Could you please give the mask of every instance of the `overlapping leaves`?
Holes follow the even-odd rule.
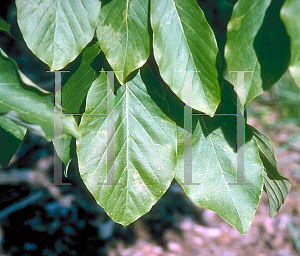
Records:
[[[247,232],[255,214],[263,186],[269,197],[270,217],[274,216],[284,202],[290,189],[290,182],[278,171],[271,142],[254,128],[246,125],[245,134],[245,181],[254,185],[228,185],[236,181],[236,117],[204,116],[203,112],[211,116],[215,113],[236,113],[236,95],[231,84],[225,81],[223,90],[223,80],[220,70],[220,61],[216,39],[201,10],[195,0],[152,0],[149,5],[148,0],[103,0],[99,18],[100,0],[66,0],[34,1],[17,0],[18,20],[24,38],[29,48],[53,70],[61,69],[75,58],[93,37],[97,21],[97,36],[101,48],[122,86],[113,91],[104,71],[98,78],[91,64],[100,51],[98,44],[85,48],[80,65],[63,88],[63,107],[71,113],[78,112],[87,94],[85,113],[80,122],[80,139],[75,120],[71,117],[63,117],[63,152],[60,156],[66,165],[70,159],[70,135],[77,137],[77,152],[80,174],[84,182],[97,201],[114,221],[126,226],[147,212],[166,191],[174,177],[181,183],[188,197],[198,205],[214,211],[231,224],[243,235]],[[225,56],[229,70],[254,70],[246,75],[246,103],[274,84],[285,71],[290,60],[289,39],[279,14],[284,0],[239,0],[235,6],[228,28]],[[53,97],[35,88],[29,88],[20,78],[14,63],[1,50],[0,63],[0,113],[7,115],[0,118],[0,133],[15,137],[11,140],[14,152],[27,131],[22,125],[38,132],[49,140],[53,138]],[[296,0],[287,0],[281,11],[281,16],[292,42],[290,70],[299,86],[299,28],[295,20],[299,5]],[[162,78],[169,86],[165,91],[145,63],[150,53],[149,14],[153,31],[153,52]],[[185,184],[186,140],[190,141],[192,182],[200,184]],[[184,105],[188,100],[195,114],[192,118],[192,131],[188,133],[184,125]],[[185,83],[187,71],[192,71],[192,90],[191,99],[186,98],[191,88]],[[7,156],[0,158],[0,165],[7,165],[12,153],[8,152]],[[115,184],[110,184],[107,177],[113,174]],[[111,100],[115,97],[115,109],[108,113],[112,106]],[[8,29],[5,23],[4,30]]]
[[[79,62],[78,67],[76,67],[76,71],[71,73],[65,73],[65,75],[69,75],[69,77],[63,79],[63,93],[61,93],[61,90],[56,93],[56,97],[61,97],[62,101],[62,107],[66,112],[71,114],[75,114],[79,113],[80,108],[86,96],[91,85],[98,75],[93,66],[92,66],[95,59],[100,53],[99,43],[97,42],[90,46],[86,47],[82,53],[77,61]],[[62,149],[61,154],[58,153],[60,158],[66,167],[72,157],[70,145],[72,139],[72,135],[64,134],[62,136]],[[75,116],[76,122],[79,116]],[[53,147],[56,147],[55,143]]]
[[[16,65],[14,61],[6,55],[2,49],[0,49],[0,71],[1,69],[0,78],[0,114],[4,115],[17,123],[30,129],[49,140],[53,139],[54,116],[53,99],[53,95],[32,86],[26,85],[22,80]],[[73,117],[66,117],[62,119],[62,132],[67,133],[79,138],[79,130]]]

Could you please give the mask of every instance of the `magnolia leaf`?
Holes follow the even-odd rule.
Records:
[[[103,72],[95,81],[88,92],[85,113],[80,124],[81,137],[79,141],[77,150],[80,174],[84,182],[97,201],[105,210],[108,215],[116,222],[126,226],[148,212],[157,201],[166,191],[174,177],[176,161],[176,137],[174,124],[168,116],[169,111],[162,86],[155,77],[149,67],[145,65],[135,76],[132,80],[122,86],[116,91],[114,112],[115,118],[114,129],[107,134],[108,118],[113,118],[111,111],[107,117],[107,98],[114,97],[111,88],[107,94],[107,75]],[[109,166],[107,150],[113,146],[115,147],[114,156],[114,165]],[[108,182],[107,173],[111,173],[114,167],[115,185],[103,184]]]
[[[236,168],[237,164],[236,137],[236,116],[217,116],[211,117],[202,115],[192,116],[192,131],[191,133],[182,127],[183,119],[183,104],[182,102],[181,118],[175,122],[182,124],[177,125],[177,138],[178,142],[177,146],[178,158],[175,176],[177,181],[181,184],[187,195],[193,202],[200,206],[215,212],[225,220],[232,225],[242,234],[246,234],[253,220],[259,201],[263,187],[263,166],[259,156],[257,145],[250,128],[246,126],[244,150],[244,170],[245,184],[229,184],[236,183],[237,172]],[[221,114],[236,113],[236,95],[231,84],[225,80],[221,103],[216,113]],[[186,172],[190,172],[193,181],[188,184],[185,180]],[[188,154],[192,162],[187,164]],[[192,167],[187,169],[188,164]],[[249,186],[247,183],[254,184]]]
[[[220,101],[221,87],[223,82],[221,76],[219,76],[218,69],[220,70],[220,62],[218,49],[216,40],[213,32],[206,20],[204,14],[198,5],[195,0],[188,1],[182,0],[152,0],[150,17],[153,30],[153,49],[155,59],[159,67],[160,73],[163,79],[180,99],[186,102],[185,95],[191,89],[192,93],[189,105],[193,108],[213,116],[214,113]],[[184,83],[185,77],[187,71],[192,71],[192,76],[191,80],[192,86]]]
[[[105,0],[101,8],[97,28],[97,35],[101,48],[114,71],[122,71],[114,73],[122,85],[124,84],[126,78],[131,72],[144,65],[149,56],[150,50],[150,38],[148,30],[148,0],[115,0],[109,1]]]
[[[45,1],[35,0],[16,0],[18,23],[26,44],[33,53],[49,66],[51,70],[58,70],[64,68],[67,64],[75,59],[82,50],[93,38],[100,9],[100,0],[49,0]]]
[[[284,203],[291,188],[291,183],[283,174],[279,172],[277,167],[277,163],[275,159],[274,150],[272,142],[264,135],[254,128],[255,127],[249,126],[252,130],[258,145],[260,157],[264,165],[264,170],[263,174],[264,182],[264,189],[268,196],[269,206],[269,216],[274,217],[278,212],[280,208]]]

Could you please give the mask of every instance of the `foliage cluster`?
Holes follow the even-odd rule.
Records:
[[[125,226],[147,213],[168,188],[174,178],[183,188],[189,198],[198,205],[216,212],[242,234],[247,232],[253,219],[263,188],[269,196],[270,218],[275,215],[285,200],[290,189],[290,182],[277,169],[272,142],[252,126],[245,124],[244,145],[244,166],[245,184],[229,185],[236,182],[237,149],[236,116],[224,116],[230,113],[237,113],[237,100],[242,101],[245,105],[275,84],[288,69],[296,84],[300,87],[300,27],[297,17],[300,11],[300,2],[296,0],[216,0],[212,1],[178,0],[82,0],[78,1],[72,0],[16,0],[18,24],[27,47],[54,71],[70,68],[71,74],[64,74],[61,91],[56,91],[55,98],[61,98],[63,105],[54,107],[61,112],[62,136],[60,146],[53,144],[66,167],[73,158],[78,158],[80,175],[90,192],[113,220]],[[54,95],[28,81],[18,68],[14,60],[0,48],[0,131],[1,137],[0,154],[0,165],[6,166],[22,141],[28,128],[51,141],[56,142],[53,132],[54,115],[53,110]],[[229,71],[253,71],[245,73],[244,98],[236,96],[238,91],[237,74]],[[0,29],[7,35],[13,37],[10,24],[1,18]],[[193,183],[186,183],[186,165],[190,167]],[[117,185],[105,185],[112,172]],[[109,73],[98,71],[115,71],[115,77],[110,77]],[[114,130],[109,129],[112,121]],[[113,155],[106,153],[113,150]]]

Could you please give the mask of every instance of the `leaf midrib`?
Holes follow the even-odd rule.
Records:
[[[193,54],[191,52],[190,47],[187,41],[187,36],[186,38],[185,32],[182,25],[180,16],[178,11],[176,7],[176,4],[174,0],[172,0],[173,6],[174,4],[174,9],[176,12],[179,19],[179,23],[181,28],[181,31],[184,36],[185,43],[187,46],[189,54],[189,58],[191,58],[193,63],[193,66],[196,67]],[[207,106],[211,105],[208,103],[209,101],[207,97],[207,95],[203,87],[204,87],[203,83],[202,83],[200,75],[198,76],[201,84],[200,88],[205,96],[206,104]],[[197,71],[196,73],[198,73]]]
[[[234,208],[237,213],[239,217],[239,221],[241,225],[242,229],[243,228],[243,224],[241,220],[241,216],[240,215],[237,207],[234,200],[233,201],[232,194],[230,192],[228,185],[228,183],[227,183],[225,178],[223,169],[222,168],[217,154],[214,146],[214,143],[213,143],[211,138],[210,135],[208,135],[211,145],[213,149],[219,165],[221,172],[222,175],[224,180],[227,187],[228,192],[233,203],[235,207]],[[206,130],[206,133],[209,134],[208,129],[205,124],[205,122],[203,118],[204,117],[199,117],[201,118],[203,123]]]
[[[1,103],[11,109],[17,110],[16,111],[17,113],[20,112],[31,117],[33,117],[46,123],[48,123],[48,120],[47,119],[43,119],[38,116],[39,115],[34,115],[29,112],[27,112],[15,107],[12,105],[10,105],[1,100],[0,99],[0,103]],[[8,112],[7,110],[6,114]]]

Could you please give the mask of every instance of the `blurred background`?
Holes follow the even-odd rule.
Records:
[[[271,139],[274,145],[279,170],[291,181],[292,188],[285,203],[275,217],[269,218],[268,200],[264,190],[253,222],[247,234],[242,236],[234,228],[213,212],[199,207],[188,199],[180,186],[172,184],[168,191],[148,213],[126,228],[112,221],[89,193],[80,178],[75,159],[71,163],[68,175],[63,181],[73,184],[69,186],[53,186],[53,145],[31,132],[27,132],[24,140],[8,167],[0,170],[0,256],[31,255],[46,255],[50,256],[71,255],[149,256],[159,255],[164,256],[187,255],[203,256],[214,255],[229,256],[248,255],[292,256],[300,255],[300,186],[300,91],[287,71],[275,86],[248,104],[248,122]],[[12,34],[21,40],[17,41],[0,32],[0,47],[18,63],[20,70],[41,87],[53,92],[54,88],[54,74],[44,72],[50,69],[33,55],[24,43],[16,21],[16,9],[13,0],[1,0],[0,16],[12,24]],[[230,17],[233,5],[237,1],[215,0],[197,0],[204,11],[207,19],[215,33],[221,53],[226,41],[226,27]]]

